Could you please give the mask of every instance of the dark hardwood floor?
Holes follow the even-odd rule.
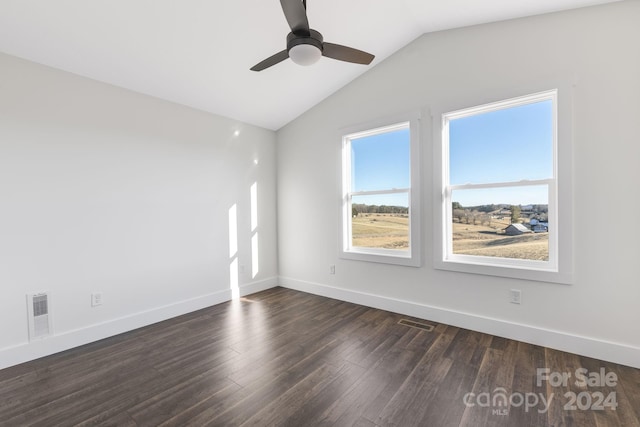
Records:
[[[405,316],[281,288],[276,288],[216,306],[32,362],[0,370],[0,426],[112,425],[117,426],[235,426],[468,426],[640,426],[640,370],[423,320],[435,328],[431,332],[397,323]],[[609,384],[581,383],[582,374],[595,382],[603,372]],[[570,372],[572,377],[563,383],[560,376]],[[547,367],[546,376],[538,372]]]

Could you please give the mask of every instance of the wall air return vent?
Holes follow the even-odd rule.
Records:
[[[32,340],[44,338],[51,335],[52,329],[51,325],[50,302],[49,295],[46,293],[39,293],[35,294],[28,294],[27,297],[28,317],[29,327],[29,339]]]

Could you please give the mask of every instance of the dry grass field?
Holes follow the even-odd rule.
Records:
[[[382,214],[372,213],[370,214],[361,214],[352,219],[352,232],[353,240],[352,245],[360,247],[394,249],[398,250],[407,249],[409,246],[409,223],[407,215],[395,214]]]
[[[466,224],[458,223],[453,223],[453,254],[461,254],[508,258],[537,260],[544,261],[548,260],[548,233],[531,233],[514,236],[499,234],[495,231],[504,229],[508,224],[492,222],[492,226]]]
[[[500,220],[492,220],[490,225],[476,225],[453,222],[453,253],[483,256],[538,260],[548,260],[548,233],[532,233],[515,236],[508,236],[498,232],[509,225],[509,219]],[[373,248],[398,249],[407,249],[409,244],[409,231],[407,215],[393,214],[361,214],[352,219],[353,241],[354,246]]]

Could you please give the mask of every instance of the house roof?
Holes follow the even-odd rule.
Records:
[[[376,58],[369,67],[323,58],[312,67],[299,67],[288,60],[260,73],[248,71],[257,62],[285,48],[285,38],[289,30],[279,2],[275,0],[212,1],[127,0],[67,1],[3,0],[0,18],[0,51],[5,53],[104,82],[273,130],[278,129],[424,33],[610,2],[613,0],[538,0],[534,2],[521,0],[453,0],[449,1],[419,0],[371,1],[307,0],[310,25],[322,33],[326,41],[352,46],[375,54]]]
[[[504,229],[514,228],[522,232],[530,232],[530,230],[522,224],[518,223],[514,223],[516,224],[511,224]]]

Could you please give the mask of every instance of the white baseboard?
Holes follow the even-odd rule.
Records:
[[[640,348],[619,343],[605,341],[590,337],[573,335],[565,332],[553,330],[467,313],[367,293],[359,292],[280,276],[279,284],[283,287],[393,312],[502,337],[607,361],[640,369]]]
[[[278,285],[278,277],[273,277],[263,280],[259,281],[241,285],[240,288],[240,295],[243,296],[259,292],[279,286]]]
[[[74,330],[67,331],[39,340],[24,343],[11,347],[0,349],[0,369],[5,368],[40,358],[126,332],[228,301],[232,300],[232,294],[230,290],[224,290],[152,309]],[[250,283],[240,286],[240,295],[246,295],[268,289],[278,285],[277,277]]]

